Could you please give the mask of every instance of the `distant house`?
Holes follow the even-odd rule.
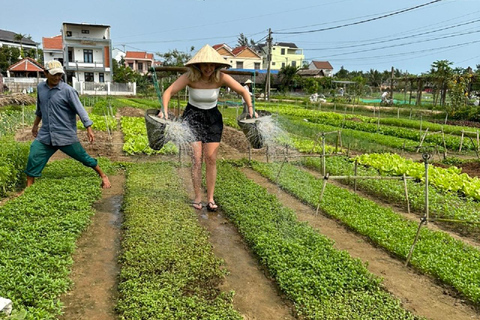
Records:
[[[117,48],[114,48],[112,51],[112,58],[119,62],[125,57],[126,53],[123,51]]]
[[[228,45],[224,44],[217,44],[212,47],[229,62],[234,69],[240,69],[257,70],[262,69],[262,58],[256,51],[251,48],[247,46],[239,46],[232,49]]]
[[[56,60],[60,61],[63,66],[64,60],[64,55],[62,35],[58,35],[50,38],[46,37],[42,37],[43,52],[43,56],[44,62],[46,62],[52,60]]]
[[[303,49],[299,48],[293,43],[278,42],[272,45],[271,51],[271,55],[270,68],[274,70],[279,70],[283,67],[290,66],[302,68],[305,58],[303,53]],[[263,44],[257,47],[257,51],[261,52],[261,56],[263,57],[263,65],[267,67],[267,62],[268,46]]]
[[[2,88],[6,86],[10,92],[15,93],[21,93],[19,92],[30,93],[34,91],[34,90],[40,82],[45,80],[43,70],[44,70],[42,65],[34,59],[27,57],[11,65],[7,69],[7,77],[4,78]]]
[[[323,76],[330,77],[334,76],[333,75],[333,68],[329,62],[327,61],[313,61],[309,64],[308,69],[309,70],[315,70],[319,71],[319,70],[323,72]]]
[[[134,51],[127,51],[125,57],[124,56],[125,66],[129,67],[133,70],[142,74],[146,74],[152,66],[154,66],[155,62],[154,58],[154,54],[145,52],[144,51],[140,52]]]
[[[16,63],[8,67],[7,72],[7,77],[28,78],[39,78],[43,76],[43,67],[36,60],[27,57]]]
[[[297,74],[302,77],[309,77],[318,78],[325,77],[325,74],[323,70],[318,70],[302,69],[298,71]]]
[[[38,43],[32,40],[28,37],[27,38],[23,37],[19,39],[20,34],[10,31],[4,30],[0,30],[0,47],[3,46],[14,47],[26,49],[31,49],[38,50]]]
[[[77,82],[87,82],[98,83],[111,82],[113,78],[112,65],[112,50],[110,32],[110,26],[104,25],[79,23],[63,23],[62,30],[63,54],[64,67],[67,75],[67,81],[70,82],[74,77]]]

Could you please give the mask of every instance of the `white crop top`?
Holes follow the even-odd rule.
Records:
[[[189,87],[189,104],[190,104],[200,109],[204,109],[205,110],[214,108],[217,104],[219,95],[220,88],[210,89],[201,89],[193,88]]]

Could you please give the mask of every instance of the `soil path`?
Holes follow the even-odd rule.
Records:
[[[315,216],[315,208],[309,207],[290,195],[279,189],[279,187],[249,168],[243,170],[249,179],[266,188],[271,193],[276,195],[283,204],[296,212],[299,220],[307,222],[320,233],[335,241],[335,247],[340,250],[346,250],[353,258],[358,258],[367,264],[369,271],[384,279],[383,285],[385,289],[393,294],[401,300],[405,308],[418,315],[434,320],[442,320],[449,319],[464,320],[480,319],[480,314],[461,300],[455,297],[448,289],[438,285],[431,279],[424,275],[420,275],[410,268],[404,266],[404,262],[397,260],[381,249],[374,247],[362,237],[350,231],[341,224],[320,214]]]
[[[289,303],[281,297],[281,294],[274,282],[266,277],[264,272],[258,263],[256,258],[250,252],[235,228],[229,221],[225,219],[220,210],[218,212],[210,213],[204,208],[198,215],[198,221],[210,234],[209,240],[213,247],[213,250],[216,256],[224,260],[227,269],[229,273],[220,288],[223,292],[234,291],[235,293],[233,300],[234,308],[241,313],[246,320],[293,320],[292,309]],[[193,195],[193,190],[189,168],[181,168],[179,171],[179,177],[183,180],[182,184],[186,187],[188,193]],[[203,194],[204,200],[207,194]]]
[[[73,257],[74,261],[71,276],[73,287],[68,293],[62,296],[61,300],[64,304],[64,315],[58,319],[73,320],[110,320],[117,319],[114,309],[117,299],[117,282],[119,271],[117,260],[120,249],[120,233],[122,220],[121,209],[123,198],[123,188],[125,179],[123,175],[109,176],[113,188],[102,190],[102,199],[95,204],[96,213],[92,218],[91,223],[77,242],[77,248]]]

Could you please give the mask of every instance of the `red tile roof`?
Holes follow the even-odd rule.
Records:
[[[43,45],[43,49],[46,50],[63,50],[63,47],[62,36],[60,35],[50,38],[47,38],[43,37],[42,39]]]
[[[43,68],[38,62],[31,58],[27,57],[16,63],[8,67],[7,71],[18,72],[23,72],[27,71],[31,72],[35,72],[40,71],[38,72],[43,72]]]
[[[235,56],[239,54],[241,52],[247,48],[249,47],[246,46],[241,46],[234,48],[232,51],[232,52]]]
[[[127,51],[125,57],[125,59],[143,59],[154,60],[154,55],[150,53],[144,52],[131,51]]]
[[[312,61],[316,69],[326,69],[333,70],[333,67],[331,65],[328,61]]]

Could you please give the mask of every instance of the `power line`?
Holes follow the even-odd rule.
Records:
[[[435,0],[424,4],[404,9],[387,14],[386,14],[376,17],[355,22],[336,26],[325,28],[310,30],[305,31],[287,32],[273,32],[271,33],[280,34],[301,34],[319,32],[341,28],[365,23],[385,18],[403,13],[417,9],[426,6],[443,1],[444,0]]]
[[[387,41],[394,41],[426,35],[459,27],[478,22],[480,22],[480,19],[475,20],[459,24],[438,29],[424,32],[416,34],[400,37],[395,38],[364,43],[357,44],[353,45],[343,46],[331,48],[313,48],[315,49],[304,48],[304,50],[320,51],[331,50],[345,49],[349,49],[361,46],[372,45],[381,43],[385,43]],[[472,32],[465,32],[469,33],[479,32],[478,31]],[[463,35],[462,33],[458,35]]]
[[[361,50],[348,52],[346,53],[341,53],[330,55],[328,56],[331,57],[340,56],[352,54],[361,53],[372,51],[390,49],[396,47],[413,44],[428,42],[433,41],[460,36],[467,34],[469,35],[480,32],[480,30],[478,30],[471,32],[471,31],[463,33],[457,34],[453,34],[435,38],[419,41],[406,42],[394,45],[380,47]]]
[[[445,50],[452,49],[473,44],[480,43],[480,40],[476,40],[474,41],[467,42],[446,46],[433,48],[414,51],[408,52],[396,53],[377,56],[361,57],[357,58],[353,58],[341,59],[344,60],[359,60],[376,59],[388,57],[403,56],[415,54],[420,53],[435,51],[440,52],[441,50]],[[309,60],[325,58],[323,57],[316,57],[312,58],[307,59]],[[336,59],[332,59],[330,60],[334,60]]]

